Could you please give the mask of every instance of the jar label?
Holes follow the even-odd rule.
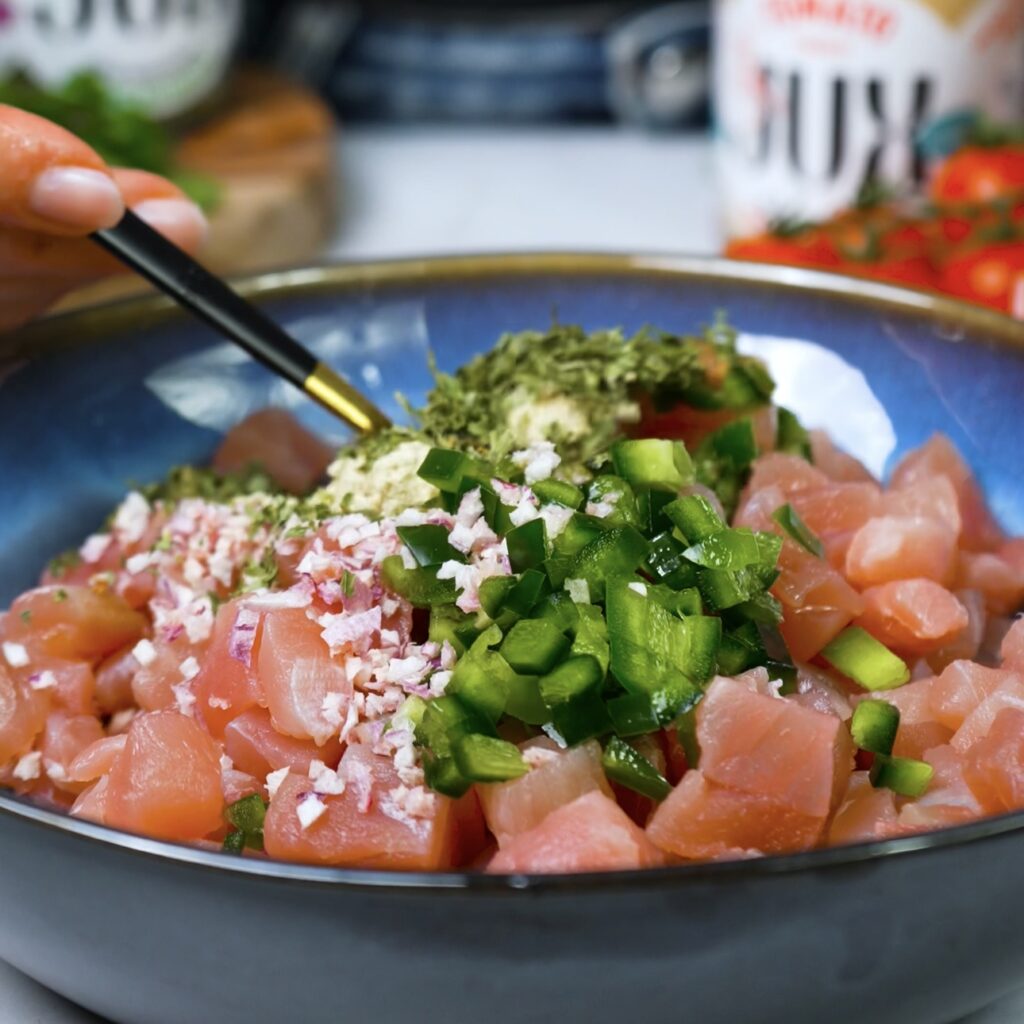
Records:
[[[1019,119],[1024,91],[1024,4],[1019,0],[719,0],[716,11],[715,118],[720,178],[729,233],[755,233],[777,218],[823,219],[854,200],[866,181],[922,185],[927,171],[929,137],[955,136],[954,128],[979,112],[1000,122]]]

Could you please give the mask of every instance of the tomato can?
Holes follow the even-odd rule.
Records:
[[[1024,112],[1024,0],[716,0],[714,31],[714,98],[718,174],[728,235],[755,234],[779,219],[821,220],[854,201],[866,183],[919,188],[926,180],[931,155],[979,114],[996,121],[1017,121]]]

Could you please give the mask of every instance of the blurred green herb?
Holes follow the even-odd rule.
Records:
[[[81,564],[81,557],[77,549],[69,549],[55,556],[50,562],[47,569],[49,575],[55,579],[60,579],[69,571],[77,567]]]
[[[660,412],[683,402],[702,409],[752,409],[769,402],[773,385],[760,362],[735,351],[735,331],[721,318],[698,336],[681,336],[644,330],[629,338],[618,330],[588,332],[577,326],[556,324],[546,331],[527,331],[503,336],[492,350],[475,358],[451,375],[431,366],[435,385],[421,409],[405,404],[417,423],[417,432],[400,427],[380,432],[350,449],[353,454],[371,459],[407,439],[420,438],[433,444],[470,449],[491,458],[500,458],[520,443],[509,426],[523,410],[532,408],[535,417],[547,402],[555,412],[544,433],[557,443],[566,465],[584,464],[621,435],[622,422],[639,416],[638,400],[642,395]],[[567,415],[585,424],[583,430],[565,431]]]
[[[138,488],[150,502],[160,500],[170,502],[197,497],[212,501],[225,502],[241,496],[257,494],[280,494],[280,489],[259,464],[253,464],[243,471],[237,473],[223,474],[211,468],[203,468],[187,465],[173,467],[163,481]]]
[[[166,129],[136,105],[114,96],[99,76],[91,72],[80,72],[61,86],[50,90],[43,89],[20,76],[0,82],[0,102],[43,117],[67,129],[87,142],[110,166],[138,168],[169,178],[206,211],[213,209],[220,199],[220,186],[215,179],[176,167],[171,139]]]

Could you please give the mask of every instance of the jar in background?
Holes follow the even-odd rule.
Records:
[[[923,183],[927,170],[927,137],[936,138],[979,113],[997,121],[1017,121],[1024,111],[1024,0],[716,0],[714,27],[714,115],[720,186],[727,232],[732,236],[759,232],[778,219],[819,220],[850,204],[868,181],[915,188]]]
[[[0,3],[0,78],[21,73],[41,88],[58,88],[79,71],[97,72],[118,97],[132,101],[157,119],[178,115],[201,103],[220,83],[230,62],[242,19],[242,0],[190,0],[186,2],[160,2],[156,0],[9,0]]]

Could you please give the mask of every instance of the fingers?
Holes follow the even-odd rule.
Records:
[[[54,280],[64,282],[64,288],[125,269],[112,257],[90,240],[61,237],[30,231],[10,229],[0,232],[0,275],[28,280]],[[180,247],[191,253],[199,252],[207,234],[207,222],[199,208],[184,196],[178,187],[160,176],[137,170],[114,169],[111,173],[122,195],[125,205]]]
[[[87,145],[69,132],[44,119],[9,106],[0,106],[0,222],[13,228],[65,235],[80,235],[116,223],[123,213],[124,202],[112,175],[98,155]]]
[[[207,222],[199,209],[170,181],[146,172],[109,168],[87,144],[47,120],[0,104],[0,330],[11,327],[44,310],[63,293],[83,283],[125,268],[83,235],[118,223],[127,207],[183,249],[195,253],[207,236]]]
[[[208,224],[200,208],[186,197],[179,188],[165,178],[139,170],[115,169],[113,173],[127,206],[142,219],[189,253],[198,253],[206,239]]]

